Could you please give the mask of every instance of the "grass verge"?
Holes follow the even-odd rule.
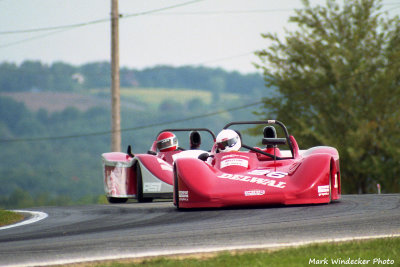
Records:
[[[228,267],[238,266],[242,267],[273,266],[310,266],[314,265],[337,266],[353,266],[351,265],[374,266],[381,265],[400,266],[400,238],[385,238],[380,239],[335,243],[317,244],[285,249],[275,250],[244,252],[229,252],[182,257],[175,256],[167,257],[160,257],[142,260],[123,260],[119,261],[87,264],[82,266],[92,266],[121,267],[130,266],[153,267],[184,267],[203,267],[207,266],[224,267]]]
[[[19,221],[23,219],[24,217],[22,214],[14,212],[4,210],[0,210],[0,226],[3,226],[18,222]]]

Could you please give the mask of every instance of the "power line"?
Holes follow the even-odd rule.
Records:
[[[103,18],[105,19],[100,19],[86,22],[73,24],[48,27],[29,29],[9,31],[0,31],[0,34],[11,34],[28,33],[44,31],[50,31],[54,30],[67,29],[81,27],[95,24],[102,23],[110,21],[110,18]],[[120,19],[121,19],[140,16],[147,15],[163,11],[180,7],[192,4],[203,1],[205,0],[193,0],[195,1],[191,1],[179,4],[169,6],[161,8],[140,12],[129,14],[124,15],[120,15]]]
[[[152,14],[155,13],[167,10],[184,6],[192,4],[203,1],[205,0],[195,0],[193,1],[187,2],[180,4],[178,4],[162,8],[155,9],[148,11],[141,12],[129,14],[121,15],[122,20],[123,19],[126,18],[139,16]]]
[[[57,31],[40,35],[28,38],[22,39],[17,41],[4,44],[0,45],[0,48],[8,47],[14,45],[27,42],[30,41],[43,38],[44,37],[45,37],[56,34],[67,31],[73,29],[71,28],[64,28],[66,29],[61,29]]]
[[[223,11],[225,10],[217,11],[206,11],[186,12],[170,12],[166,13],[156,14],[154,14],[158,16],[179,15],[211,15],[230,14],[228,15],[234,14],[232,15],[239,14],[243,14],[262,13],[283,12],[289,12],[295,10],[292,8],[286,8],[284,9],[265,9],[245,10],[231,10]]]
[[[105,19],[102,19],[91,21],[80,23],[65,25],[56,26],[50,27],[37,28],[20,30],[8,31],[0,31],[0,34],[4,35],[9,34],[29,33],[39,32],[44,31],[50,31],[63,29],[67,29],[81,27],[100,23],[107,22],[111,19],[109,18]]]
[[[181,15],[207,15],[230,14],[242,14],[261,13],[280,12],[284,12],[293,11],[293,8],[288,9],[275,9],[243,10],[239,10],[217,11],[209,11],[187,12],[171,12],[167,13],[155,14],[156,13],[175,8],[180,7],[204,0],[197,0],[193,1],[157,9],[135,13],[127,14],[121,14],[119,19],[124,19],[128,18],[141,16],[146,15],[170,16]],[[73,24],[48,27],[29,29],[18,30],[8,31],[0,31],[1,35],[11,34],[30,33],[44,31],[49,31],[53,30],[74,28],[86,26],[101,23],[106,22],[110,20],[109,18],[100,19],[86,22]]]
[[[200,63],[195,64],[197,65],[202,65],[216,62],[228,60],[236,58],[241,57],[247,56],[255,53],[257,51],[252,51],[250,52],[244,53],[230,56],[218,58],[205,61],[204,61]]]
[[[0,48],[8,47],[14,45],[38,39],[63,32],[69,30],[81,27],[107,22],[111,19],[110,18],[101,19],[87,22],[74,24],[49,27],[31,29],[8,31],[0,31],[0,35],[13,34],[28,33],[32,33],[46,31],[52,31],[52,32],[41,35],[28,38],[9,43],[1,45],[0,44]],[[126,15],[120,17],[123,18],[133,17],[139,16],[146,15],[166,10],[181,7],[187,5],[193,4],[197,2],[203,1],[205,0],[195,0],[179,4],[170,6],[162,8],[131,14]]]
[[[166,13],[154,14],[160,16],[181,15],[207,15],[230,14],[240,14],[263,13],[282,12],[286,12],[293,11],[293,8],[284,8],[280,9],[265,9],[243,10],[236,10],[206,11],[184,12],[170,12]],[[101,23],[108,22],[111,18],[100,19],[91,21],[73,24],[48,27],[28,29],[7,31],[0,31],[0,35],[12,34],[29,33],[44,31],[49,31],[63,29],[67,29],[81,27]],[[148,15],[176,8],[200,2],[205,0],[195,0],[179,4],[151,10],[128,14],[121,14],[119,19]],[[382,5],[395,5],[395,9],[399,8],[397,7],[399,3],[385,3]]]
[[[120,128],[120,132],[124,132],[140,130],[148,128],[152,128],[154,127],[167,125],[192,120],[214,116],[220,114],[229,112],[239,110],[258,105],[263,103],[263,101],[258,101],[256,102],[250,103],[240,106],[212,112],[195,116],[188,117],[181,119],[164,122],[155,123],[139,126],[129,128],[121,129]],[[57,136],[37,137],[27,138],[5,139],[0,139],[0,143],[6,143],[25,142],[48,141],[70,139],[74,138],[87,137],[98,136],[111,134],[114,131],[103,131],[99,132],[96,132],[84,134],[78,134],[62,136]]]

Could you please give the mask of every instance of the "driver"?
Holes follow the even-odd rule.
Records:
[[[173,151],[177,150],[178,146],[178,140],[175,134],[170,132],[162,132],[157,138],[157,143],[156,141],[157,147],[157,149],[161,152]]]
[[[216,148],[217,148],[216,152],[226,152],[239,151],[239,150],[241,146],[241,140],[237,132],[233,130],[229,129],[224,129],[217,135],[216,140]]]
[[[206,162],[207,164],[212,165],[214,164],[214,157],[215,153],[224,152],[230,152],[239,151],[242,145],[241,143],[241,139],[239,135],[236,131],[229,129],[224,129],[217,135],[216,139],[215,144],[211,153],[202,153],[198,158]]]

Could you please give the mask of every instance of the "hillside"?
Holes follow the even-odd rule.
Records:
[[[110,63],[106,62],[98,62],[85,64],[81,66],[74,66],[60,62],[49,65],[36,61],[26,61],[19,65],[11,63],[0,63],[0,92],[27,92],[31,91],[74,92],[81,90],[89,90],[95,88],[110,88],[111,82]],[[141,70],[125,68],[121,68],[120,73],[120,84],[121,88],[176,88],[174,89],[187,88],[211,92],[215,94],[226,92],[238,94],[255,94],[264,88],[264,82],[262,77],[259,73],[249,74],[242,74],[238,72],[228,72],[221,69],[187,66],[180,67],[162,66],[158,66]]]
[[[52,104],[50,100],[41,102],[42,108],[36,111],[27,107],[21,102],[0,96],[0,140],[1,146],[0,155],[2,159],[0,163],[0,208],[17,208],[44,205],[62,205],[82,203],[97,203],[103,194],[102,170],[100,157],[101,153],[108,152],[110,148],[110,115],[109,108],[96,106],[83,110],[72,108],[65,99],[63,104],[68,107],[63,110],[51,112],[43,108],[50,108]],[[180,102],[175,101],[167,92],[155,91],[154,97],[147,102],[142,98],[144,110],[129,110],[122,107],[122,150],[126,149],[127,145],[132,145],[134,153],[142,153],[148,150],[158,131],[167,128],[192,127],[206,127],[216,132],[220,130],[222,126],[232,120],[251,120],[256,118],[253,114],[254,108],[240,109],[227,112],[215,112],[227,108],[234,108],[240,106],[243,99],[226,101],[224,97],[217,102],[213,102],[210,98],[203,100],[199,98],[186,98]],[[187,148],[188,137],[180,136],[180,142]],[[25,97],[25,101],[31,105],[36,101],[34,97]],[[150,101],[157,99],[157,103]]]
[[[45,205],[63,205],[85,203],[96,203],[103,199],[102,169],[100,155],[110,150],[110,88],[108,82],[107,65],[89,64],[79,67],[62,65],[63,72],[56,75],[52,72],[61,68],[39,64],[32,64],[28,62],[18,66],[11,64],[0,64],[0,158],[0,208],[16,208]],[[265,88],[254,86],[260,83],[260,76],[243,76],[237,73],[228,73],[221,70],[188,67],[184,68],[159,67],[142,71],[126,70],[121,71],[123,79],[121,83],[121,121],[122,151],[131,144],[135,153],[142,153],[148,150],[154,140],[156,133],[165,128],[194,127],[206,127],[215,132],[219,131],[223,125],[233,120],[254,120],[257,106],[241,107],[246,104],[257,102],[264,93]],[[178,136],[183,146],[187,146],[188,136]],[[133,77],[135,82],[128,82],[128,77]],[[237,83],[231,88],[227,87],[233,83]],[[211,146],[212,140],[205,145]]]
[[[109,99],[104,97],[99,97],[95,95],[91,95],[84,93],[53,92],[9,92],[1,93],[0,91],[0,97],[9,97],[18,102],[22,102],[30,110],[35,112],[41,109],[43,109],[50,113],[62,111],[67,108],[72,107],[80,111],[86,111],[94,107],[108,107],[111,105]],[[121,101],[121,107],[133,110],[141,110],[144,108],[139,103],[135,103],[131,101]]]

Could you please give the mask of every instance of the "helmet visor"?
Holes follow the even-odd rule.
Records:
[[[217,143],[217,148],[223,150],[227,147],[232,147],[237,143],[238,137],[236,137]]]
[[[157,144],[157,148],[160,150],[169,148],[175,146],[177,146],[177,138],[175,137],[170,137],[172,138],[168,138],[158,141]]]

